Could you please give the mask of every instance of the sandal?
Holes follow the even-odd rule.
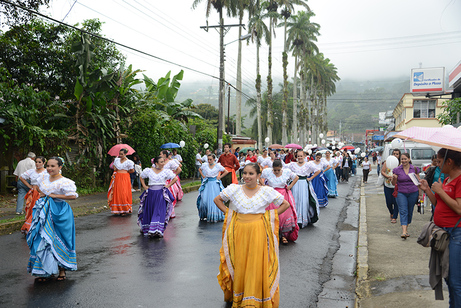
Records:
[[[282,244],[287,245],[288,244],[288,240],[284,237],[282,237]]]
[[[396,219],[391,219],[391,223],[397,223]]]
[[[51,277],[39,277],[35,278],[35,282],[38,283],[42,283],[50,281],[53,277],[54,279],[54,276],[49,276]]]
[[[405,239],[409,237],[410,235],[407,233],[405,233],[401,235],[401,238]]]
[[[56,280],[57,281],[65,281],[66,279],[66,275],[59,275]]]

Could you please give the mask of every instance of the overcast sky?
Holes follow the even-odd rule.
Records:
[[[316,15],[312,20],[321,26],[318,42],[319,49],[337,68],[340,79],[381,80],[388,78],[409,78],[411,68],[424,67],[445,67],[447,74],[461,59],[461,0],[392,0],[382,1],[360,0],[311,0],[307,3]],[[192,11],[192,0],[155,1],[145,0],[78,0],[69,12],[75,0],[52,0],[50,9],[45,11],[52,17],[73,24],[92,18],[98,18],[104,22],[103,32],[108,38],[172,62],[192,68],[205,74],[185,69],[185,81],[202,80],[217,87],[217,80],[205,75],[219,76],[219,33],[212,28],[207,32],[199,28],[206,24],[205,8],[206,0]],[[147,75],[155,80],[163,76],[171,69],[174,74],[180,71],[180,67],[119,47],[128,58],[127,63],[133,65],[135,69],[143,69]],[[249,87],[253,87],[256,74],[256,46],[251,44],[243,46],[243,83]],[[282,79],[281,53],[283,48],[283,28],[278,28],[273,50],[273,79]],[[226,80],[235,84],[236,75],[237,41],[226,46]],[[261,51],[261,72],[264,82],[267,72],[267,46],[262,46]],[[238,38],[238,28],[231,28],[224,40],[228,43]],[[217,12],[212,11],[208,21],[210,26],[218,24]],[[289,79],[293,76],[294,59],[289,57]],[[236,19],[225,18],[225,24],[238,23]]]

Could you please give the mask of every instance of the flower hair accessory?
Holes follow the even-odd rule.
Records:
[[[59,159],[61,160],[63,168],[65,165],[65,160],[62,158],[58,156]]]

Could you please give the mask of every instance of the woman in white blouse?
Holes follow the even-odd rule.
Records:
[[[181,168],[181,164],[177,161],[173,159],[169,159],[169,157],[171,153],[167,150],[163,150],[160,152],[160,156],[162,156],[164,160],[164,167],[165,169],[169,169],[174,173],[176,174],[176,179],[175,183],[169,186],[169,189],[175,199],[173,203],[173,212],[171,218],[175,218],[175,214],[174,207],[175,207],[177,202],[181,200],[183,197],[183,192],[178,175],[180,174],[182,170]],[[167,184],[169,184],[171,180],[167,180]]]
[[[146,236],[157,237],[163,237],[165,229],[173,212],[173,204],[174,198],[169,189],[176,181],[176,174],[169,169],[164,168],[165,163],[163,157],[159,156],[153,159],[151,168],[144,169],[140,176],[142,185],[145,190],[140,197],[140,205],[138,213],[138,224],[141,228],[140,232]],[[147,186],[144,180],[146,178],[150,179]]]
[[[298,180],[298,176],[288,169],[283,169],[281,160],[278,159],[273,162],[272,167],[264,169],[261,176],[261,181],[271,187],[284,196],[284,199],[291,205],[284,213],[279,215],[279,221],[280,231],[282,235],[281,239],[283,244],[288,244],[288,241],[295,241],[298,237],[299,227],[297,223],[297,216],[295,207],[295,203],[291,189],[295,185]],[[271,205],[265,209],[269,210],[277,208],[276,204],[271,203]]]
[[[329,169],[324,171],[325,175],[326,180],[327,178],[328,193],[328,197],[336,197],[338,196],[337,187],[337,182],[338,184],[337,178],[335,173],[335,169],[339,164],[339,163],[335,158],[331,157],[331,153],[329,150],[325,152],[325,158],[322,158],[322,161],[327,165],[331,167]]]
[[[42,156],[38,156],[35,161],[36,169],[30,169],[23,173],[19,178],[21,182],[29,188],[29,190],[25,197],[25,222],[21,228],[21,232],[25,234],[29,231],[32,220],[33,206],[34,208],[35,203],[40,197],[38,190],[38,184],[41,180],[42,177],[49,176],[45,168],[46,159]]]
[[[282,195],[270,187],[258,185],[261,174],[259,164],[251,163],[245,166],[243,172],[244,185],[231,184],[220,193],[214,200],[219,209],[226,213],[223,229],[222,244],[220,251],[220,271],[218,275],[218,281],[224,293],[224,301],[229,302],[233,301],[235,307],[278,307],[279,301],[279,279],[280,275],[278,253],[278,237],[279,230],[278,215],[284,212],[289,207],[289,203],[285,200]],[[272,203],[280,207],[266,212],[266,207]],[[228,209],[225,205],[225,201],[230,201]]]
[[[114,172],[112,176],[112,180],[108,192],[108,203],[111,209],[111,214],[117,214],[125,217],[127,213],[132,213],[132,197],[130,173],[134,173],[134,162],[128,159],[126,155],[128,151],[127,149],[121,149],[119,153],[119,157],[115,158],[113,165],[114,167]]]
[[[218,209],[213,200],[224,188],[221,182],[221,178],[225,176],[229,173],[220,163],[216,163],[214,154],[209,154],[207,158],[208,163],[202,164],[199,171],[203,179],[199,191],[199,195],[196,203],[200,220],[207,220],[207,222],[218,222],[224,220],[224,213]]]
[[[305,153],[300,149],[297,154],[297,162],[293,162],[288,165],[291,171],[292,171],[300,178],[294,186],[293,185],[292,191],[295,202],[298,219],[298,223],[302,229],[310,223],[314,223],[318,221],[319,205],[316,194],[310,181],[315,178],[321,171],[319,170],[315,171],[312,165],[305,161]]]
[[[329,171],[331,167],[329,164],[322,160],[322,153],[317,152],[315,156],[315,160],[308,162],[312,167],[312,176],[317,172],[319,172],[317,176],[313,177],[311,183],[316,193],[317,199],[320,207],[326,207],[328,204],[328,194],[329,190],[328,188],[326,179],[323,172]]]
[[[59,274],[56,280],[61,281],[66,280],[66,270],[75,271],[77,267],[75,247],[75,227],[73,213],[70,206],[66,201],[78,198],[75,183],[71,180],[62,176],[60,172],[63,166],[63,159],[58,157],[51,157],[47,163],[47,171],[50,177],[41,177],[38,184],[39,188],[40,198],[35,204],[33,212],[33,218],[30,229],[27,235],[27,240],[30,250],[30,257],[27,268],[28,272],[35,276],[37,282],[43,282],[48,280]]]

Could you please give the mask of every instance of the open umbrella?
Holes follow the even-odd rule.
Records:
[[[412,127],[396,134],[394,137],[430,145],[432,146],[450,149],[456,151],[461,151],[461,131],[457,129],[452,126],[448,126],[433,128],[435,127]]]
[[[179,148],[182,147],[179,144],[175,143],[168,143],[161,145],[160,148],[163,149]]]
[[[283,147],[282,145],[278,144],[273,144],[271,145],[267,148],[274,149],[282,149]]]
[[[249,150],[253,151],[256,149],[253,147],[245,147],[241,149],[240,149],[239,153],[243,152],[245,153]]]
[[[347,146],[342,147],[341,150],[353,150],[356,148],[350,145],[345,145]]]
[[[287,148],[302,149],[302,146],[301,146],[297,144],[288,144],[283,147]]]
[[[136,152],[132,147],[126,144],[118,144],[114,146],[108,151],[108,153],[109,155],[114,156],[118,156],[121,149],[127,149],[128,151],[127,155],[130,155]]]

